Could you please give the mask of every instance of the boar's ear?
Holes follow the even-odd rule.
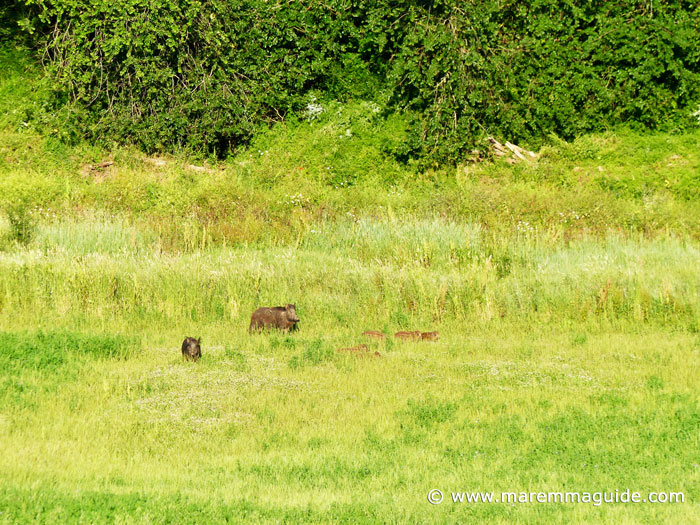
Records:
[[[200,337],[196,340],[198,342],[196,343],[201,343],[201,337]]]

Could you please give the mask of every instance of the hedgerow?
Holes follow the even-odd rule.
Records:
[[[137,143],[147,150],[172,150],[184,147],[223,155],[247,142],[258,129],[304,111],[312,95],[332,99],[372,99],[388,112],[405,112],[413,119],[412,132],[400,154],[438,162],[457,162],[487,134],[535,145],[552,133],[565,138],[622,124],[651,129],[675,129],[693,123],[691,114],[700,99],[700,8],[696,2],[673,0],[611,2],[603,0],[535,0],[525,3],[508,0],[458,0],[361,2],[357,0],[297,1],[242,0],[238,2],[187,0],[22,0],[35,16],[22,26],[43,35],[46,62],[59,90],[73,103],[74,123],[89,137]]]

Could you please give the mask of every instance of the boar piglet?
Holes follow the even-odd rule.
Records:
[[[395,333],[395,338],[403,340],[421,340],[421,331],[400,331]]]
[[[422,332],[421,335],[421,339],[427,341],[436,341],[439,339],[439,335],[437,331],[433,331],[431,332]]]

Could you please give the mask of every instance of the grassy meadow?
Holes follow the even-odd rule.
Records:
[[[190,155],[152,156],[128,147],[71,142],[47,115],[45,88],[26,88],[36,68],[19,51],[3,51],[0,56],[0,429],[0,523],[194,523],[217,522],[424,523],[700,523],[700,129],[668,134],[639,134],[625,129],[565,142],[554,137],[536,161],[511,165],[498,159],[431,170],[399,162],[390,153],[406,131],[400,118],[380,120],[369,102],[327,103],[324,114],[279,125],[224,162]],[[449,492],[619,492],[683,491],[685,503],[522,503],[452,503]],[[301,321],[297,333],[248,335],[247,327],[254,308],[295,302]],[[366,329],[440,331],[438,342],[362,341]],[[179,348],[184,336],[202,336],[202,360],[182,363]],[[382,357],[361,360],[334,350],[365,342]],[[444,502],[431,506],[426,496],[433,488],[445,492]]]

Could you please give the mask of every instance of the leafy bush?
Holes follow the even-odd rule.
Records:
[[[394,153],[403,160],[411,156],[434,161],[458,161],[487,134],[535,144],[552,132],[567,139],[624,122],[645,128],[676,128],[690,123],[700,96],[700,6],[684,0],[635,1],[614,3],[598,0],[536,0],[532,2],[458,0],[365,3],[348,0],[287,4],[263,0],[223,1],[128,0],[116,3],[81,0],[23,0],[39,14],[35,27],[51,28],[46,41],[53,76],[75,104],[74,122],[91,137],[108,137],[124,142],[136,142],[148,150],[190,148],[223,154],[245,142],[261,127],[305,111],[311,93],[339,99],[374,99],[384,111],[410,111],[412,132]]]
[[[8,2],[0,6],[0,41],[5,42],[13,41],[20,44],[27,41],[35,29],[29,20],[26,6],[21,2]]]
[[[489,134],[536,144],[552,132],[567,139],[621,123],[634,123],[643,128],[672,127],[689,122],[686,109],[700,96],[699,37],[697,30],[700,7],[684,1],[639,2],[565,1],[537,0],[533,2],[471,2],[456,1],[420,3],[407,10],[406,23],[416,28],[406,34],[392,63],[390,76],[397,101],[422,113],[417,144],[422,155],[440,159],[456,159],[466,152],[477,136]]]
[[[241,143],[264,124],[283,119],[290,111],[303,107],[307,91],[320,87],[332,93],[365,94],[375,84],[363,61],[343,42],[345,30],[331,9],[280,4],[261,0],[245,0],[238,3],[161,0],[152,1],[132,0],[118,3],[99,3],[83,0],[26,0],[38,7],[41,21],[59,30],[51,33],[48,43],[53,74],[79,107],[89,111],[75,114],[80,124],[92,137],[112,136],[122,141],[139,143],[148,150],[187,146],[222,153]]]

